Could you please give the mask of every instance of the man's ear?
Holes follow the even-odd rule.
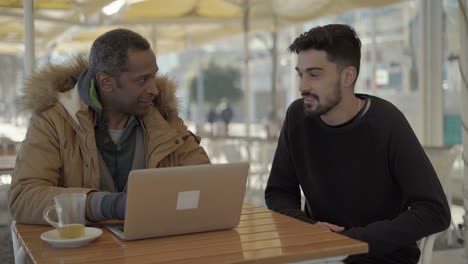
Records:
[[[355,67],[353,66],[349,66],[342,70],[342,78],[343,86],[347,87],[349,86],[353,86],[354,83],[357,77],[357,71]]]
[[[96,80],[98,83],[98,84],[102,91],[106,92],[110,92],[113,90],[114,86],[114,79],[108,74],[101,72],[100,72],[96,74]]]

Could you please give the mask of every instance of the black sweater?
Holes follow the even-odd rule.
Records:
[[[361,97],[368,97],[367,102],[371,105],[363,115],[344,126],[332,127],[326,126],[319,117],[314,118],[306,117],[303,108],[303,100],[299,99],[292,103],[288,110],[279,140],[265,194],[266,203],[270,209],[311,223],[322,221],[345,227],[344,235],[368,242],[370,250],[368,255],[353,257],[362,263],[417,263],[420,253],[414,242],[426,236],[446,229],[450,223],[450,212],[443,189],[431,164],[405,117],[394,105],[382,99],[366,95],[357,95]],[[305,212],[301,210],[300,187],[306,199]]]

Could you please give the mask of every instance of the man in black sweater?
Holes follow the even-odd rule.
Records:
[[[390,263],[394,264],[417,263],[421,254],[415,242],[426,236],[446,229],[450,222],[450,212],[445,195],[435,172],[404,115],[391,103],[373,96],[354,93],[354,86],[359,72],[361,43],[355,32],[350,26],[334,24],[315,28],[299,36],[288,48],[299,55],[296,69],[300,79],[299,89],[303,97],[292,103],[287,112],[279,140],[265,194],[266,203],[270,209],[368,243],[370,253],[346,258],[345,263]],[[305,197],[304,212],[301,208],[301,188]]]

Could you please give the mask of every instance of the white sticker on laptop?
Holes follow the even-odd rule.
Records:
[[[176,210],[196,209],[198,206],[199,200],[200,190],[193,190],[195,191],[190,191],[180,192],[178,193]]]

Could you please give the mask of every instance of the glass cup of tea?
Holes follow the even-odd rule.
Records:
[[[85,234],[85,214],[86,198],[86,194],[80,193],[68,193],[64,194],[61,194],[54,197],[55,204],[46,208],[43,213],[43,217],[47,222],[58,230],[61,237],[70,239],[71,238],[77,238]],[[58,222],[52,220],[49,215],[51,211],[55,211],[57,216]]]

